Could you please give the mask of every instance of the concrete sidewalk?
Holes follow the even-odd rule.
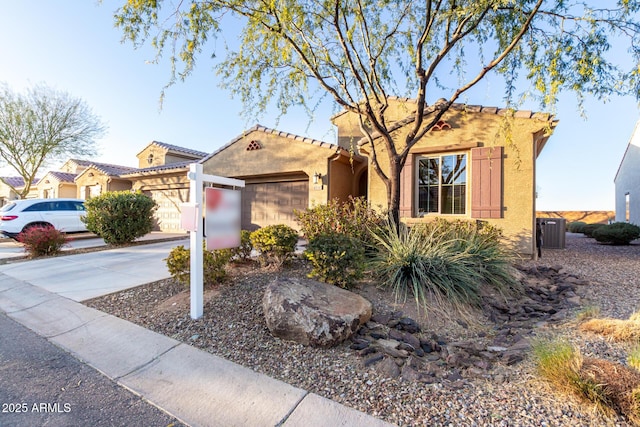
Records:
[[[139,246],[11,264],[0,266],[0,309],[13,319],[24,325],[115,381],[187,424],[194,426],[387,426],[390,425],[363,413],[261,374],[221,358],[76,302],[103,293],[114,292],[116,283],[130,279],[128,287],[156,280],[163,274],[150,275],[161,270],[156,263],[167,255],[171,247],[183,243],[179,241]],[[103,284],[87,288],[89,283],[98,281]],[[169,277],[164,265],[164,277]]]

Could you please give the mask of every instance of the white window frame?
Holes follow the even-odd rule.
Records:
[[[471,191],[470,190],[470,179],[471,156],[470,151],[457,151],[453,152],[446,152],[432,153],[416,156],[415,161],[414,191],[415,211],[418,217],[436,216],[457,217],[470,217],[471,213],[470,202]],[[450,213],[442,213],[442,188],[441,177],[442,161],[443,157],[458,155],[464,155],[466,165],[465,176],[465,212],[460,214]],[[426,159],[431,159],[438,158],[439,162],[438,203],[438,212],[420,212],[420,182],[419,178],[420,172],[420,161]]]

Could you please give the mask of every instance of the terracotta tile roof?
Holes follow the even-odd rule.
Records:
[[[24,179],[21,177],[17,177],[13,176],[11,177],[2,177],[2,180],[15,188],[18,188],[24,186]]]
[[[118,176],[122,174],[129,173],[137,170],[138,168],[125,166],[102,163],[91,162],[90,167],[92,166],[99,171],[109,176]]]
[[[212,153],[201,159],[198,163],[203,163],[242,139],[249,134],[256,131],[262,132],[279,136],[286,138],[320,147],[331,149],[337,152],[345,152],[348,156],[348,151],[344,149],[336,144],[326,142],[281,131],[265,127],[259,124],[257,124],[251,128],[244,131],[243,133]]]
[[[149,144],[153,144],[171,151],[187,154],[192,156],[201,158],[207,156],[209,153],[196,150],[188,148],[178,146],[154,140]]]
[[[76,178],[77,174],[55,171],[50,171],[44,176],[49,175],[53,176],[56,179],[61,182],[64,182],[73,183],[75,178]]]
[[[189,164],[194,163],[195,161],[189,161],[177,162],[168,164],[133,170],[133,171],[121,174],[122,177],[129,177],[141,175],[152,174],[157,173],[155,172],[169,171],[173,169],[179,170],[181,169],[188,170]]]
[[[87,167],[92,164],[92,161],[88,160],[76,159],[69,159],[69,161],[71,161],[79,165],[79,166],[83,166]]]

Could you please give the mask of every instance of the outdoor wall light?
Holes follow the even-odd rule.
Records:
[[[319,172],[315,172],[313,175],[313,184],[318,184],[322,178],[322,174]]]

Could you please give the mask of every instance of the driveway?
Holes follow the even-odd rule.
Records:
[[[19,280],[29,283],[78,302],[170,277],[164,260],[172,248],[179,245],[189,246],[189,241],[186,236],[184,239],[132,246],[80,254],[40,259],[0,265],[0,272]],[[6,242],[0,245],[3,248]]]

